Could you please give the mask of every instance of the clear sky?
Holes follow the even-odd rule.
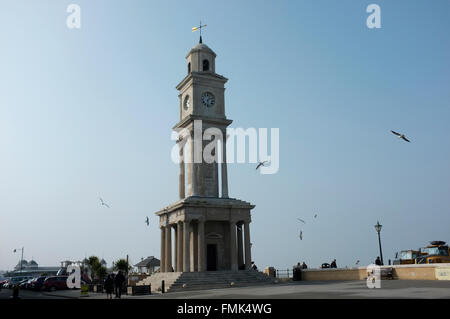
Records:
[[[420,1],[353,1],[172,1],[54,0],[42,1],[2,0],[0,14],[0,269],[11,269],[20,258],[13,248],[25,247],[25,259],[34,258],[40,265],[55,266],[62,260],[97,255],[109,262],[129,255],[132,263],[151,255],[159,256],[160,233],[155,212],[178,199],[178,166],[170,161],[171,129],[179,118],[179,101],[175,87],[186,75],[185,55],[198,41],[198,34],[190,31],[201,20],[208,25],[203,41],[217,53],[216,72],[229,78],[226,93],[226,112],[235,127],[280,128],[280,171],[274,175],[257,175],[253,164],[231,164],[228,169],[230,196],[256,204],[252,214],[251,234],[253,259],[260,268],[267,266],[286,268],[304,260],[313,268],[336,257],[338,266],[353,265],[357,259],[367,265],[379,255],[377,236],[373,226],[379,220],[382,225],[383,259],[393,259],[396,250],[422,247],[432,240],[450,241],[450,18],[450,0]],[[368,29],[366,7],[373,2],[381,6],[382,29]],[[66,8],[72,2],[81,6],[81,30],[68,29]],[[412,143],[403,142],[391,134],[390,129],[405,133]],[[99,195],[106,200],[112,209],[100,206]],[[146,215],[150,217],[150,228],[144,224]],[[297,237],[300,229],[304,231],[302,241]],[[296,218],[303,218],[308,224],[302,225]]]

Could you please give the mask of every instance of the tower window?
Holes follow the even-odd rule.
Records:
[[[209,71],[209,61],[205,59],[204,61],[203,59],[203,71]]]
[[[192,73],[191,72],[191,64],[189,61],[188,66],[188,74]]]

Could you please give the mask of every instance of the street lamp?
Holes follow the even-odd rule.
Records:
[[[23,257],[24,247],[20,248],[22,249],[14,249],[13,252],[15,253],[18,251],[16,250],[21,250],[21,255],[20,266],[20,270],[22,273],[23,261]]]
[[[382,227],[382,226],[379,222],[378,220],[377,223],[374,227],[378,234],[379,246],[381,262],[382,265],[384,265],[382,252],[381,243],[380,234]]]

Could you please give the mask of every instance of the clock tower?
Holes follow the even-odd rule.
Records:
[[[255,206],[247,202],[229,197],[226,156],[226,129],[232,122],[225,115],[225,85],[228,79],[216,73],[216,53],[201,41],[188,52],[187,57],[186,77],[175,87],[179,92],[179,122],[173,127],[180,135],[178,142],[180,153],[179,200],[156,213],[160,217],[161,239],[161,273],[174,272],[184,273],[188,272],[227,271],[249,270],[251,265],[251,252],[250,233],[251,211]],[[218,153],[222,154],[221,161],[207,161],[203,155],[211,145],[215,146],[210,149],[214,159],[219,158]],[[208,137],[210,131],[215,133]]]
[[[214,151],[222,153],[222,159],[226,159],[226,127],[233,122],[227,119],[225,113],[225,83],[229,80],[215,72],[215,64],[216,54],[206,45],[200,42],[190,50],[186,57],[187,63],[187,75],[176,87],[179,92],[180,114],[180,120],[173,129],[185,131],[184,141],[180,144],[180,156],[187,159],[188,166],[187,175],[187,196],[194,196],[219,197],[219,165],[220,165],[221,185],[222,192],[221,197],[228,198],[228,184],[226,160],[222,160],[222,165],[217,160],[212,163],[203,162],[203,151],[208,144],[213,143]],[[185,198],[185,184],[184,163],[180,163],[180,198]],[[212,141],[202,139],[206,130],[212,128],[220,131],[220,137],[216,136]],[[201,144],[195,150],[193,142],[196,127],[199,131],[194,143]],[[189,154],[184,154],[185,149]],[[218,159],[218,154],[213,155]]]

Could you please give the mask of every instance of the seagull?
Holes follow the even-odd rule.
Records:
[[[302,232],[301,230],[299,236],[300,240],[302,240]]]
[[[401,134],[391,130],[391,132],[395,135],[399,137],[397,138],[400,138],[407,142],[410,142],[405,136],[404,134]]]
[[[149,218],[147,215],[145,223],[146,223],[148,227],[149,225]]]
[[[296,219],[305,224],[307,223],[303,220],[299,218]]]
[[[269,162],[267,161],[262,161],[264,162],[259,162],[259,163],[256,168],[257,171],[258,169],[259,168],[262,166],[265,166],[265,163]]]
[[[360,261],[358,259],[355,264],[358,265]]]
[[[99,198],[101,202],[101,205],[105,206],[109,208],[110,208],[110,206],[104,202],[102,198]]]
[[[317,218],[318,215],[316,214],[315,213],[314,218]]]

